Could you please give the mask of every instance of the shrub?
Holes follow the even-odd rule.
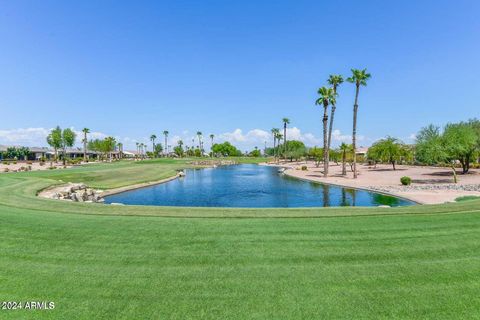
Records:
[[[411,184],[412,183],[412,179],[410,177],[406,176],[402,177],[400,180],[401,184],[406,186]]]
[[[9,168],[5,168],[4,171],[5,172],[9,172],[11,170]]]
[[[45,162],[40,162],[39,164],[40,166],[44,166],[45,164]]]
[[[306,165],[305,165],[301,167],[302,172],[303,171],[307,171],[308,170]]]
[[[26,162],[28,165],[32,165],[34,163],[32,161],[28,161]]]
[[[5,165],[9,165],[9,162],[7,161],[3,161],[2,164]]]
[[[17,164],[17,161],[13,161],[13,164]]]
[[[465,196],[459,197],[454,200],[457,202],[467,201],[476,200],[480,200],[480,196],[475,196],[471,195],[473,196]]]

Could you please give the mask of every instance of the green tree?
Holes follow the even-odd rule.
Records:
[[[54,159],[56,163],[58,160],[58,151],[62,146],[62,131],[61,129],[58,125],[56,128],[52,129],[50,133],[47,137],[47,142],[54,150]]]
[[[178,140],[177,144],[178,145],[174,147],[174,152],[177,156],[182,157],[183,157],[184,153],[183,144],[184,144],[182,140]]]
[[[351,77],[347,78],[347,82],[354,83],[356,88],[353,112],[353,128],[352,137],[353,159],[353,164],[354,178],[357,179],[356,158],[356,141],[357,123],[358,103],[358,99],[360,86],[366,86],[368,80],[372,77],[368,72],[367,74],[367,69],[360,70],[358,69],[351,69],[352,75]]]
[[[154,134],[153,133],[150,137],[150,139],[152,143],[152,151],[154,155],[155,153],[155,141],[157,138],[158,137]]]
[[[223,142],[225,143],[219,143],[212,145],[212,149],[214,153],[223,156],[237,156],[241,155],[241,151],[239,151],[236,147],[232,145],[228,142]]]
[[[7,159],[18,159],[23,158],[23,160],[27,160],[28,156],[30,153],[30,152],[29,148],[25,147],[18,147],[20,148],[14,147],[7,147],[6,151],[4,152],[3,153],[3,157]]]
[[[277,161],[279,161],[280,157],[280,143],[283,137],[283,136],[280,132],[276,133],[275,137],[277,141],[276,153],[277,157]]]
[[[342,143],[339,147],[342,157],[342,175],[346,175],[346,166],[348,155],[351,154],[353,149],[352,146],[343,142]]]
[[[261,153],[257,146],[249,153],[249,156],[254,157],[260,157],[261,155]]]
[[[368,158],[373,158],[378,159],[383,162],[390,163],[395,171],[396,169],[396,163],[400,161],[408,155],[408,150],[404,143],[398,139],[391,137],[387,137],[384,139],[382,139],[374,143],[369,149],[367,155]]]
[[[316,100],[316,105],[322,105],[324,109],[323,122],[323,142],[324,159],[323,157],[324,165],[324,170],[323,174],[326,179],[328,172],[329,161],[328,138],[327,134],[328,114],[328,108],[329,104],[333,104],[336,102],[335,98],[335,94],[332,88],[320,87],[317,93],[321,96]]]
[[[214,142],[214,136],[215,138],[214,134],[210,134],[209,136],[211,141],[211,146],[213,146]],[[213,158],[213,152],[211,149],[211,155]]]
[[[309,149],[308,154],[309,157],[313,159],[314,159],[315,165],[318,168],[322,160],[324,155],[323,148],[319,148],[315,146],[315,147]]]
[[[84,136],[82,140],[83,145],[84,149],[84,162],[87,162],[87,142],[88,144],[87,134],[90,133],[90,129],[88,128],[83,128],[82,131],[84,135]]]
[[[197,135],[198,140],[199,144],[199,148],[201,152],[202,157],[203,155],[203,148],[202,137],[202,133],[201,131],[197,131],[196,135]]]
[[[289,158],[291,162],[293,159],[298,160],[302,157],[306,155],[306,148],[303,142],[295,140],[290,140],[286,142],[287,146],[286,147],[282,145],[280,146],[282,150],[287,150],[282,152],[282,157],[286,159]]]
[[[73,146],[75,143],[76,135],[74,131],[69,128],[67,128],[63,130],[62,135],[62,145],[61,143],[63,150],[63,164],[65,167],[66,163],[66,156],[67,158],[66,151],[67,147],[73,147]]]
[[[276,160],[276,148],[277,136],[279,133],[280,132],[278,128],[272,128],[271,131],[273,138],[273,155]]]
[[[118,147],[119,155],[119,159],[122,159],[123,157],[123,143],[119,142],[117,145]]]
[[[153,153],[154,153],[154,157],[157,157],[161,155],[163,151],[163,147],[161,143],[156,143],[155,145],[155,149]]]
[[[107,137],[103,139],[97,139],[89,141],[88,146],[89,149],[98,152],[102,153],[104,160],[108,157],[111,162],[112,158],[112,152],[116,150],[115,149],[117,145],[115,138],[111,137]],[[140,152],[140,146],[141,144],[137,142],[138,147],[137,148],[137,152]]]
[[[447,124],[444,130],[443,139],[445,150],[449,157],[458,160],[462,166],[462,173],[468,173],[470,168],[471,161],[475,158],[476,153],[478,149],[479,139],[473,127],[467,123],[463,123],[451,124]]]

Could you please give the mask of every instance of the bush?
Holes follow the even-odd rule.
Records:
[[[6,173],[10,171],[10,169],[9,168],[5,168],[4,171],[5,173],[6,171]]]
[[[467,201],[476,200],[480,200],[480,196],[461,196],[463,197],[459,197],[454,200],[457,202]]]
[[[308,170],[306,165],[305,165],[301,167],[302,172],[303,171],[307,171]]]
[[[44,166],[45,164],[45,162],[40,162],[39,164],[40,166]]]
[[[412,179],[410,177],[406,176],[402,177],[400,180],[401,184],[406,186],[411,184],[412,183]]]
[[[28,161],[26,162],[28,165],[32,165],[34,163],[32,161]]]
[[[13,161],[13,164],[17,164],[17,161]]]

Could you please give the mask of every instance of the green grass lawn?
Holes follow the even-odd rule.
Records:
[[[0,319],[7,319],[230,319],[395,318],[460,319],[480,317],[480,200],[474,200],[444,205],[395,208],[231,209],[145,207],[74,203],[35,198],[36,191],[59,181],[82,181],[97,187],[108,188],[161,179],[188,165],[182,160],[161,160],[136,163],[94,164],[75,169],[0,175],[0,301],[54,300],[56,309],[46,311],[0,311]]]

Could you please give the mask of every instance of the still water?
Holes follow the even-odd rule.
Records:
[[[166,183],[112,195],[105,198],[105,203],[120,203],[134,205],[181,206],[204,207],[306,207],[351,206],[377,206],[381,205],[398,206],[411,205],[415,203],[406,200],[386,195],[371,192],[309,182],[289,177],[279,173],[277,168],[250,164],[223,166],[215,168],[185,170],[186,176]]]

